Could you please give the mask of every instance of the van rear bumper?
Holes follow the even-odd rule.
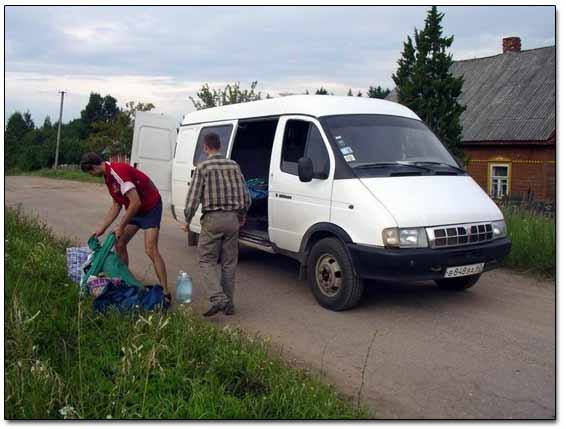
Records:
[[[380,248],[355,244],[348,244],[357,274],[362,278],[376,279],[388,281],[405,281],[434,280],[443,278],[447,267],[459,266],[485,262],[484,272],[496,268],[504,257],[510,252],[511,242],[507,237],[484,244],[443,249],[400,249]]]

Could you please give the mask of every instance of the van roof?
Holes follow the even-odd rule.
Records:
[[[186,115],[183,120],[182,125],[189,125],[198,123],[282,115],[287,114],[299,114],[317,117],[348,114],[376,114],[400,116],[415,119],[420,119],[417,115],[406,107],[394,102],[378,99],[362,97],[346,96],[312,95],[294,95],[211,108],[192,112]]]

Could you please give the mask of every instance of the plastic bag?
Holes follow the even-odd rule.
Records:
[[[83,268],[88,259],[92,252],[89,247],[71,247],[66,249],[67,265],[67,272],[70,279],[77,284],[81,284],[81,278],[84,274]]]
[[[86,287],[86,280],[92,276],[96,276],[103,271],[107,277],[118,278],[124,281],[127,285],[141,287],[142,285],[132,274],[117,254],[111,250],[116,240],[115,234],[113,233],[107,236],[102,246],[97,238],[93,236],[88,241],[88,247],[92,250],[93,256],[90,267],[86,273],[84,280],[81,284],[81,293],[84,295],[88,294],[88,290]]]

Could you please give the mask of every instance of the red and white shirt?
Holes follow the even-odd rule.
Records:
[[[126,196],[127,192],[135,188],[137,191],[141,201],[141,206],[138,212],[140,214],[144,214],[151,210],[162,200],[158,190],[149,177],[142,172],[128,164],[124,163],[113,163],[105,162],[105,181],[109,191],[114,201],[127,209],[129,205],[129,200]]]

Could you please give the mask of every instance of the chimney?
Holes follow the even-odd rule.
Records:
[[[503,53],[506,53],[521,52],[521,39],[518,37],[507,37],[502,39],[502,43]]]

